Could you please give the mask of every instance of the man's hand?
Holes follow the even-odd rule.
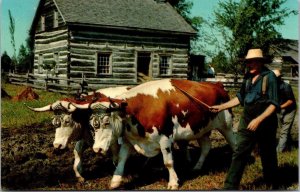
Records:
[[[270,104],[264,112],[260,115],[254,119],[248,124],[247,128],[248,130],[255,131],[263,120],[267,118],[269,116],[276,111],[276,106],[272,104]]]
[[[215,106],[211,106],[209,109],[210,112],[217,113],[223,110],[223,109],[221,105],[213,105]]]
[[[248,125],[247,129],[251,131],[256,131],[256,130],[262,121],[261,118],[257,117],[258,118],[253,119]]]

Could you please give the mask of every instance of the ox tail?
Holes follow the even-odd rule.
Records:
[[[219,104],[224,103],[230,100],[229,91],[227,91],[223,83],[219,81],[212,84],[215,84],[218,88],[218,93],[220,97],[218,97],[217,103]],[[232,116],[233,118],[234,116],[232,109],[233,108],[229,108],[228,110],[229,112]]]
[[[218,91],[220,95],[220,101],[217,102],[224,103],[230,100],[229,91],[226,90],[223,84],[224,83],[218,82],[215,84],[217,85],[221,88]],[[228,110],[229,112],[232,116],[233,118],[234,116],[232,109],[233,108],[229,108]]]

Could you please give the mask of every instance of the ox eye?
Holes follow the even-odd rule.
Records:
[[[52,123],[55,127],[59,127],[61,124],[61,117],[59,116],[53,116],[52,119]]]
[[[92,125],[94,129],[96,129],[100,128],[100,123],[99,118],[96,118],[96,116],[93,120]]]
[[[89,119],[90,120],[92,120],[97,117],[95,115],[91,115]]]

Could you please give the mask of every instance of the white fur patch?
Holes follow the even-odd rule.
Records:
[[[61,147],[60,148],[60,149],[64,149],[67,146],[68,142],[69,139],[73,131],[73,128],[69,127],[59,127],[61,128],[57,128],[55,134],[55,138],[53,144],[55,148]]]
[[[163,79],[161,80],[151,81],[141,84],[137,86],[118,96],[117,97],[117,98],[122,99],[126,99],[137,96],[138,94],[149,95],[155,98],[159,98],[158,97],[157,93],[159,89],[163,92],[169,92],[176,89],[172,86],[171,81],[170,79]]]
[[[177,116],[173,116],[175,117],[172,117],[172,121],[174,125],[173,130],[174,136],[173,136],[175,141],[176,140],[182,139],[189,140],[193,137],[194,137],[194,133],[191,128],[188,122],[186,126],[187,127],[182,127],[178,121],[178,117]]]
[[[161,152],[160,148],[159,141],[161,137],[158,132],[157,128],[153,127],[153,133],[146,133],[145,137],[143,138],[140,137],[137,131],[135,126],[132,126],[131,129],[132,130],[128,132],[128,131],[125,132],[127,140],[132,144],[137,152],[147,157],[153,157],[160,153]]]
[[[127,92],[129,87],[127,86],[122,86],[118,87],[112,87],[100,89],[95,92],[99,92],[107,96],[108,97],[115,98],[115,97],[124,93]],[[91,94],[93,93],[88,93]]]
[[[181,111],[184,117],[185,117],[188,112],[188,110],[186,111],[183,110]]]

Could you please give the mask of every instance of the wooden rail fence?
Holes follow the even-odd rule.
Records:
[[[55,77],[51,75],[42,76],[29,73],[24,74],[7,73],[9,83],[19,85],[30,86],[37,89],[41,89],[53,92],[57,92],[67,94],[75,94],[79,92],[81,93],[106,87],[119,86],[119,85],[113,85],[105,83],[96,83],[90,81],[82,75],[82,78],[75,78],[77,79],[71,78],[69,79],[65,77]],[[225,87],[232,87],[236,88],[240,87],[243,80],[241,76],[236,79],[235,80],[233,75],[221,75],[214,78],[205,78],[199,79],[196,81],[218,82],[222,82]],[[283,77],[283,79],[293,85],[298,85],[298,78]],[[138,84],[131,83],[133,84],[127,84],[125,85],[133,86]],[[120,84],[121,86],[125,84]]]
[[[37,89],[42,89],[48,91],[57,92],[67,94],[74,94],[78,92],[78,91],[82,92],[86,92],[88,90],[88,86],[86,82],[84,77],[80,80],[69,79],[65,77],[56,77],[45,75],[47,76],[42,76],[31,74],[32,73],[22,74],[8,73],[8,79],[9,83],[14,84],[28,86],[30,86]]]

